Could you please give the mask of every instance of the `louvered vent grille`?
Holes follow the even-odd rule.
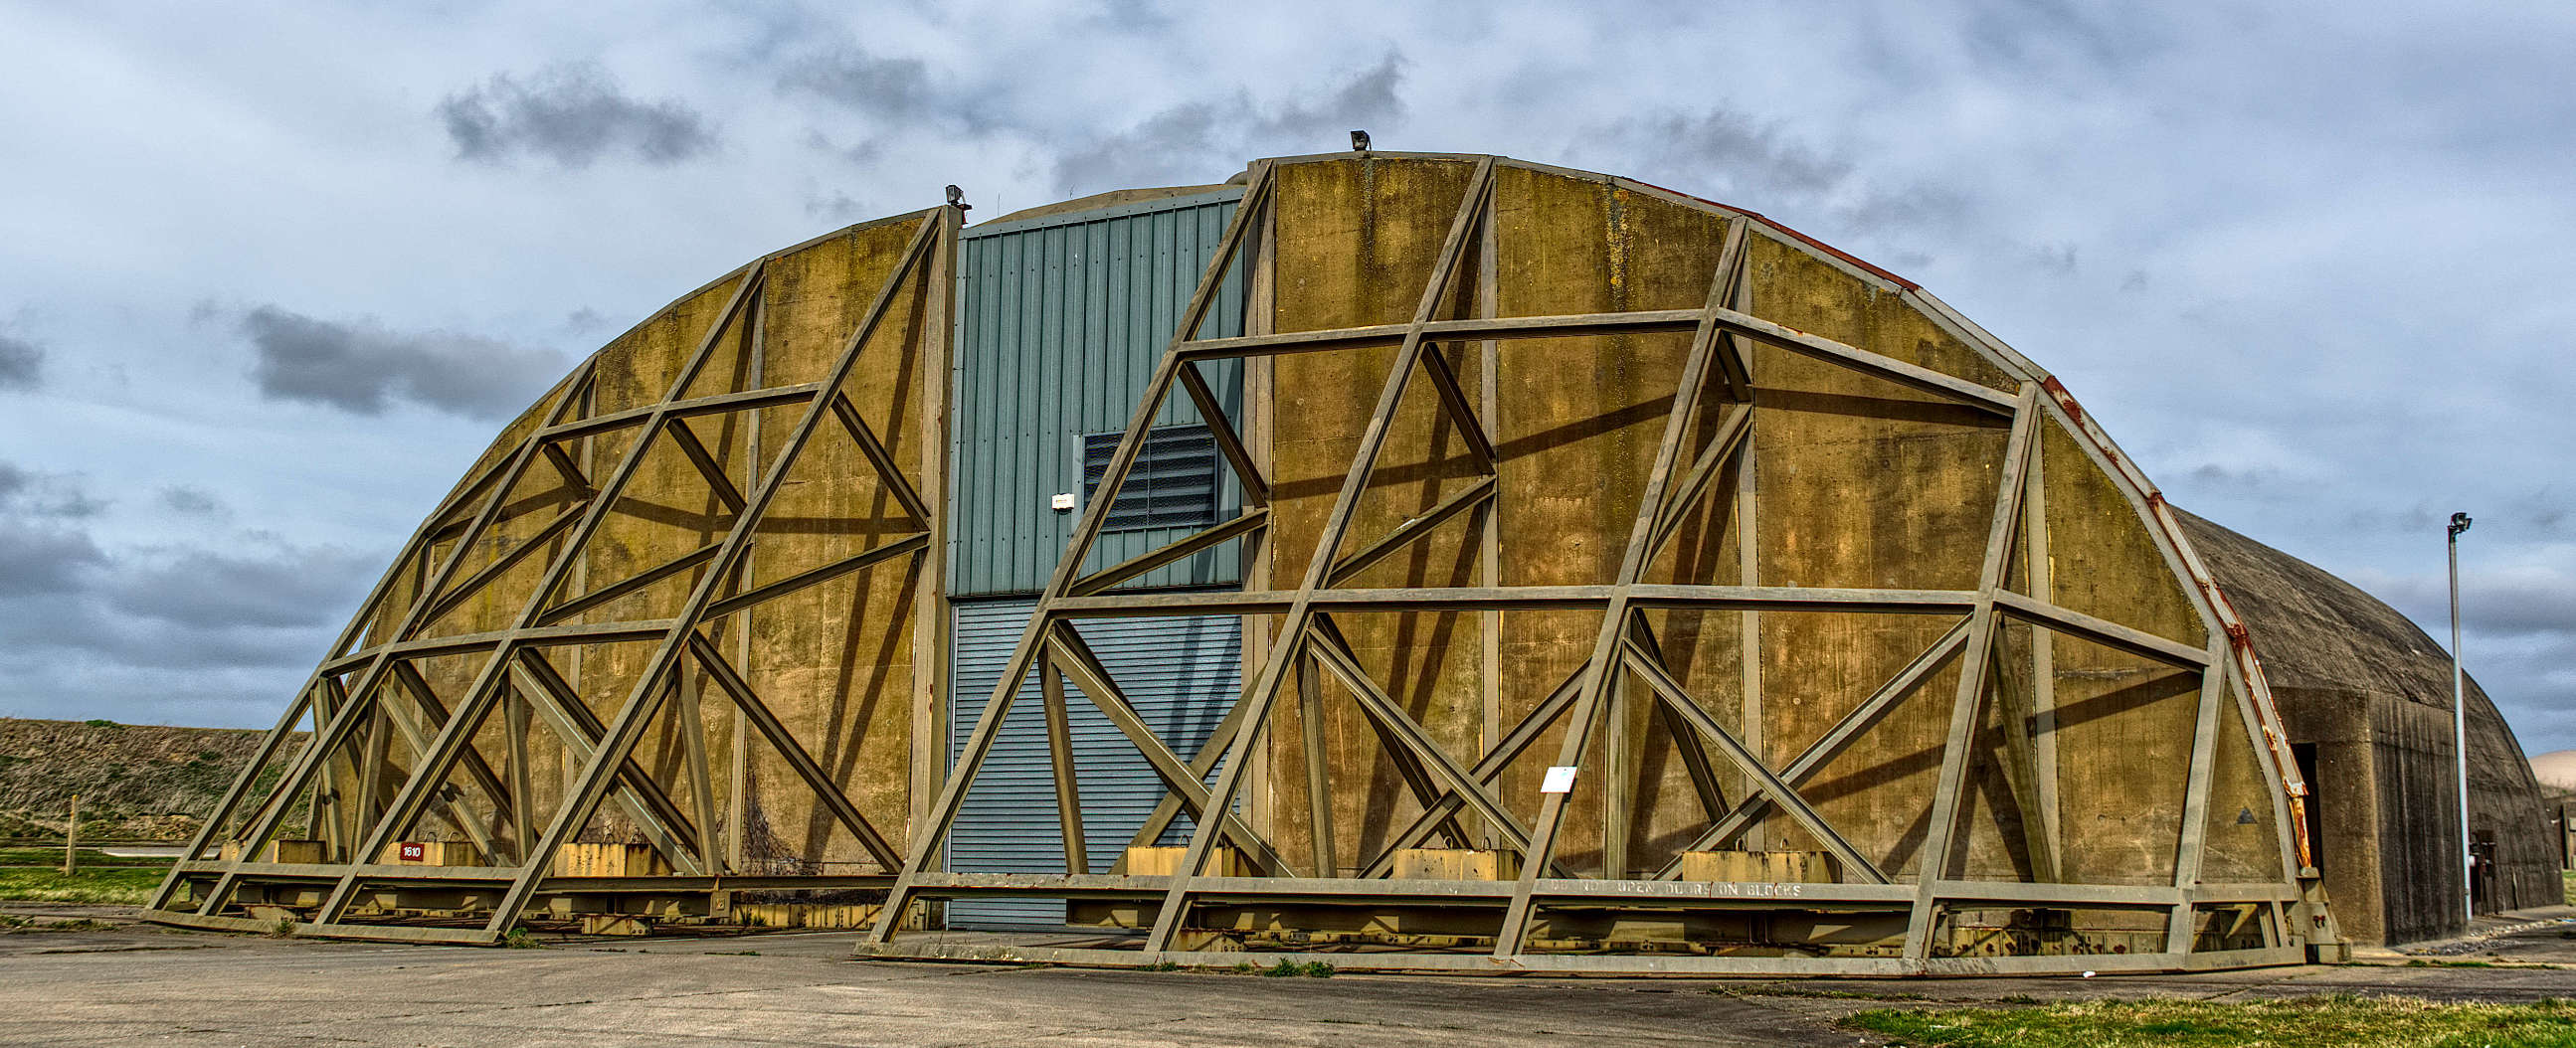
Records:
[[[1219,455],[1208,427],[1196,426],[1159,427],[1148,432],[1139,456],[1108,515],[1104,529],[1112,531],[1211,526],[1215,521]],[[1084,435],[1083,500],[1089,505],[1123,434],[1111,432]]]

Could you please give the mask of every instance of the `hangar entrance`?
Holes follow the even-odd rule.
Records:
[[[1240,618],[1230,616],[1086,621],[1078,630],[1118,683],[1139,721],[1184,761],[1201,747],[1223,717],[1240,685]],[[1050,752],[1046,707],[1035,672],[1029,674],[948,837],[947,868],[959,872],[1060,874],[1066,869]],[[1064,688],[1065,725],[1081,801],[1079,816],[1089,872],[1108,873],[1165,794],[1162,782],[1115,722],[1069,681]],[[1014,598],[956,603],[949,703],[949,751],[952,762],[963,749],[1034,607],[1033,598]],[[1064,923],[1063,899],[959,899],[947,907],[949,927],[981,929],[1060,928]],[[1183,813],[1151,843],[1186,844],[1192,823]]]
[[[2308,785],[2309,793],[2306,799],[2308,817],[2303,823],[2308,855],[2316,867],[2323,870],[2328,859],[2324,844],[2325,808],[2321,797],[2322,781],[2319,775],[2317,743],[2292,743],[2291,749],[2293,757],[2303,781]]]

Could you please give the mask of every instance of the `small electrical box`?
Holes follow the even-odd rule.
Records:
[[[1051,499],[1052,508],[1057,511],[1070,511],[1076,508],[1077,502],[1076,493],[1066,492],[1054,494]]]

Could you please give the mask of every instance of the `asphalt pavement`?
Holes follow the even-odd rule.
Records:
[[[1834,1022],[1860,1008],[2114,997],[2236,999],[2351,993],[2510,1001],[2576,996],[2576,911],[2543,912],[2485,924],[2482,937],[2422,955],[2372,951],[2363,963],[2163,976],[1882,980],[1585,979],[1342,975],[1329,978],[853,961],[847,932],[695,939],[557,941],[528,951],[368,944],[184,932],[130,924],[130,910],[0,903],[0,912],[39,922],[83,919],[83,928],[0,934],[0,1045],[900,1045],[915,1048],[955,1045],[1563,1045],[1570,1039],[1721,1045],[1863,1045],[1875,1042]]]

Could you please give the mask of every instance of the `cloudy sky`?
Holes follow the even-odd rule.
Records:
[[[409,531],[511,413],[621,328],[744,259],[846,223],[928,205],[958,182],[983,216],[1108,188],[1222,180],[1253,156],[1337,150],[1358,126],[1382,148],[1494,152],[1633,176],[1761,211],[1917,280],[2058,374],[2180,504],[2347,576],[2441,630],[2443,518],[2456,507],[2478,516],[2465,550],[2470,660],[2534,752],[2576,744],[2576,366],[2576,235],[2576,5],[2255,2],[2091,7],[2040,0],[1634,4],[1304,2],[1269,11],[1215,3],[627,4],[618,17],[520,4],[83,5],[0,1],[0,383],[0,715],[264,726]]]

